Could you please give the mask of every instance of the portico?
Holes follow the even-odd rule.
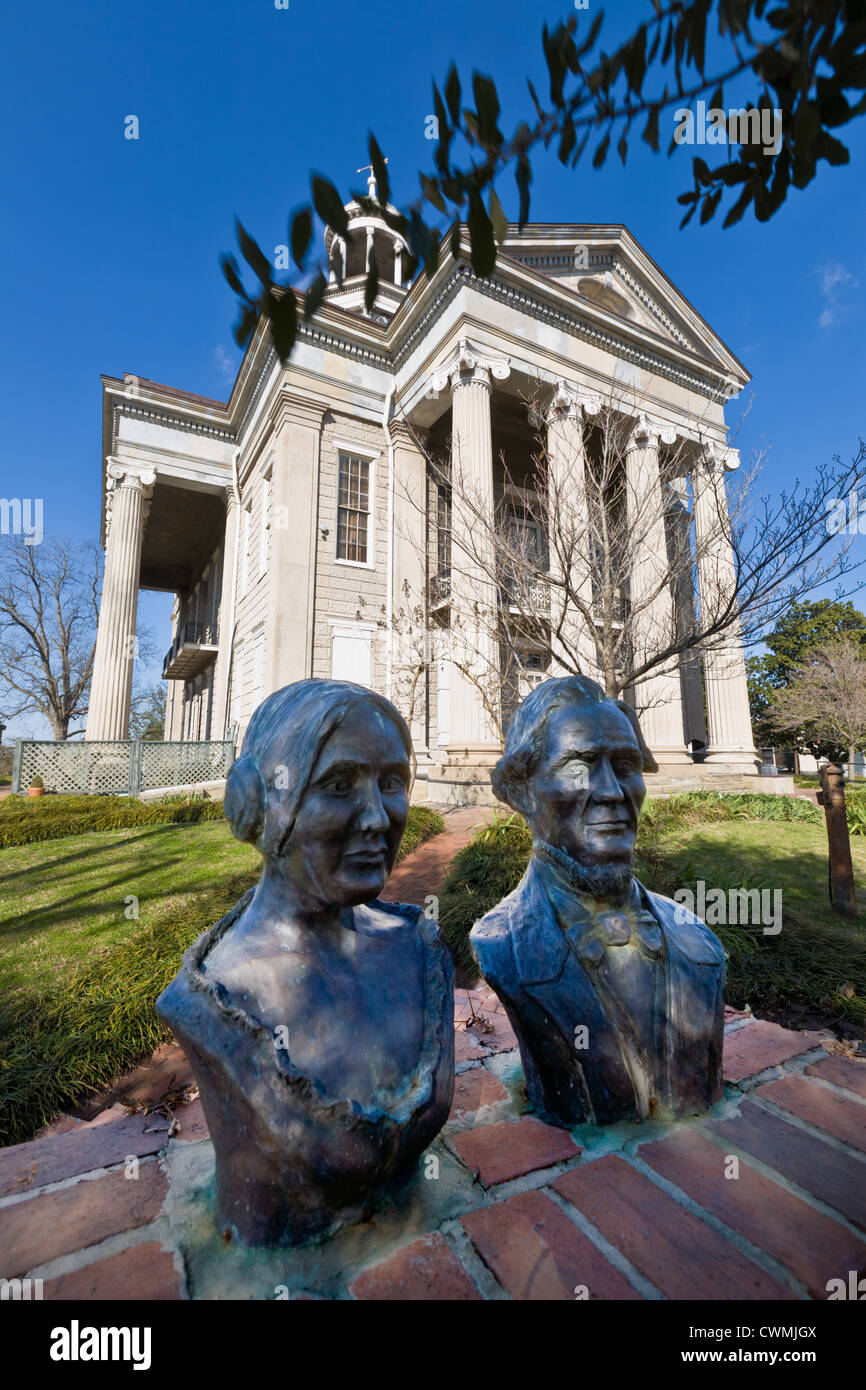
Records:
[[[615,598],[634,645],[634,666],[696,618],[733,602],[734,561],[719,518],[728,516],[724,477],[738,462],[726,439],[725,404],[749,379],[737,360],[622,227],[544,224],[511,230],[491,279],[474,277],[465,246],[444,253],[434,276],[405,286],[398,246],[372,312],[363,308],[363,274],[341,275],[386,227],[352,226],[347,239],[330,247],[335,276],[315,321],[304,325],[290,363],[282,368],[260,323],[224,404],[137,378],[105,379],[105,580],[87,739],[125,738],[128,728],[138,587],[162,588],[177,595],[164,675],[169,684],[167,739],[242,737],[253,710],[267,692],[307,675],[357,679],[408,705],[419,764],[419,790],[434,799],[489,799],[489,768],[500,752],[502,720],[536,680],[575,666],[599,680],[602,591],[591,569],[600,544],[589,484],[612,408],[623,437],[617,456],[627,516],[643,537]],[[629,690],[658,763],[670,769],[691,767],[697,750],[707,770],[755,772],[743,654],[735,626],[724,640],[645,671]],[[493,552],[498,529],[519,527],[544,560],[529,596],[519,574],[501,575]],[[568,556],[526,518],[545,487],[555,522],[581,539]],[[666,559],[677,535],[690,537],[699,585],[666,579]],[[511,694],[496,681],[506,650],[519,656]],[[562,600],[564,564],[577,602]]]

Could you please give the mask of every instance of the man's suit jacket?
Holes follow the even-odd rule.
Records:
[[[501,999],[518,1039],[530,1100],[543,1119],[566,1128],[585,1121],[601,1124],[643,1117],[617,1024],[605,1005],[591,971],[570,947],[554,913],[536,855],[518,887],[473,927],[469,939],[482,976]],[[720,1098],[723,1021],[724,953],[716,936],[692,913],[684,923],[676,920],[677,905],[670,899],[650,892],[638,884],[643,903],[659,922],[664,942],[664,1056],[654,1058],[650,1110],[676,1115],[696,1114]],[[575,1048],[575,1025],[587,1025],[590,1045],[583,1052]]]

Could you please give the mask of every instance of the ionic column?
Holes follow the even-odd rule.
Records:
[[[228,691],[229,687],[235,614],[237,552],[240,522],[239,498],[233,486],[226,486],[226,513],[222,565],[221,588],[218,613],[218,645],[211,726],[211,737],[216,740],[224,739],[226,732]]]
[[[425,535],[426,521],[426,457],[411,428],[405,421],[391,421],[390,430],[394,452],[393,551],[391,600],[393,613],[398,619],[398,630],[386,633],[385,638],[391,646],[391,690],[386,692],[409,721],[416,751],[427,746],[425,685],[429,680],[429,674],[422,675],[414,691],[414,707],[410,710],[406,702],[410,697],[406,671],[418,663],[420,654],[416,648],[421,635],[416,633],[412,613],[419,606],[423,607],[426,577]]]
[[[484,755],[497,752],[502,745],[491,708],[498,714],[499,690],[499,644],[496,636],[497,600],[495,573],[492,430],[491,415],[492,378],[503,379],[509,375],[509,362],[481,355],[462,340],[452,363],[434,379],[434,387],[440,391],[450,381],[452,396],[451,616],[453,665],[451,678],[449,754]]]
[[[725,479],[725,468],[739,466],[735,450],[705,450],[693,473],[693,485],[698,581],[701,609],[701,626],[705,628],[727,611],[736,594],[736,578]],[[750,717],[746,670],[738,620],[735,620],[715,646],[712,641],[703,650],[704,681],[708,730],[708,750],[705,762],[732,764],[749,773],[754,773],[760,760],[755,749]]]
[[[135,470],[123,464],[111,463],[107,471],[115,485],[108,499],[110,508],[105,563],[91,691],[85,737],[89,740],[122,740],[128,738],[134,658],[138,591],[144,522],[156,474],[149,470]]]
[[[288,684],[312,676],[315,617],[315,584],[318,526],[320,444],[323,409],[300,398],[283,393],[273,413],[274,459],[272,469],[269,581],[269,597],[266,626],[266,696]]]
[[[574,654],[580,673],[598,680],[598,668],[595,629],[569,598],[564,586],[564,567],[570,552],[569,591],[592,613],[593,602],[588,501],[586,491],[583,413],[594,414],[600,407],[600,400],[580,397],[574,389],[560,381],[553,396],[547,419],[547,512],[549,531],[550,572],[553,578],[560,580],[551,587],[551,633],[560,631],[567,650]],[[552,675],[565,675],[569,670],[554,655]]]
[[[634,666],[640,666],[649,656],[669,646],[677,630],[670,584],[663,494],[659,466],[659,435],[652,431],[642,416],[630,436],[626,448],[627,510],[629,530],[632,541],[630,588]],[[662,674],[650,674],[635,685],[636,705],[644,738],[660,764],[692,762],[685,748],[681,691],[678,669]]]
[[[686,742],[697,740],[705,746],[707,740],[700,652],[696,647],[685,652],[681,657],[680,667]],[[685,478],[679,477],[671,481],[668,499],[669,523],[676,538],[676,543],[682,556],[692,553],[690,541],[692,518],[687,499]],[[692,567],[680,562],[674,580],[674,598],[677,633],[694,632],[696,620],[694,584]]]

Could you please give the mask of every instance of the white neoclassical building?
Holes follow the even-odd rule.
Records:
[[[423,440],[438,439],[493,509],[502,503],[504,458],[528,472],[532,450],[526,400],[546,397],[551,452],[581,457],[584,418],[601,397],[637,401],[626,460],[657,526],[655,547],[663,551],[670,512],[658,460],[665,441],[688,441],[689,479],[680,499],[697,534],[708,522],[702,478],[738,461],[727,443],[725,405],[750,379],[742,365],[622,225],[539,224],[511,228],[490,279],[473,275],[465,238],[455,256],[446,242],[436,274],[405,283],[403,243],[387,226],[349,204],[350,235],[325,243],[333,272],[324,305],[302,329],[288,366],[280,365],[262,321],[249,344],[227,403],[137,377],[103,378],[105,574],[87,740],[128,736],[138,589],[175,594],[171,645],[165,659],[167,740],[241,739],[252,713],[265,694],[309,676],[352,679],[396,698],[401,639],[391,621],[410,585],[438,615],[411,710],[419,769],[418,794],[436,801],[485,796],[486,770],[500,748],[478,689],[454,663],[448,595],[461,592],[456,573],[464,553],[443,534],[471,526],[456,501],[446,520]],[[756,772],[743,654],[738,647],[721,662],[711,653],[641,687],[644,732],[662,767],[683,768],[700,749],[706,772]],[[371,314],[364,311],[362,287],[371,250],[380,266],[380,290]],[[553,670],[537,641],[526,657],[527,684]],[[708,560],[717,575],[731,564],[721,539]],[[630,581],[633,595],[648,578],[638,563]],[[660,603],[696,601],[672,587]]]

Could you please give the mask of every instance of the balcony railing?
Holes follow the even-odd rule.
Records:
[[[431,577],[428,584],[428,600],[430,608],[434,610],[449,605],[451,596],[451,576],[450,569],[443,569]]]
[[[218,648],[218,629],[216,625],[188,622],[180,627],[170,649],[166,654],[163,666],[163,679],[182,680],[192,679],[216,659]]]
[[[542,580],[529,580],[517,576],[504,579],[500,584],[500,604],[512,613],[544,617],[550,614],[551,602],[550,585]]]

